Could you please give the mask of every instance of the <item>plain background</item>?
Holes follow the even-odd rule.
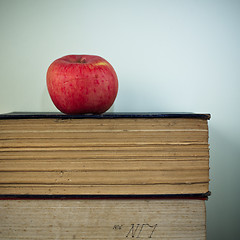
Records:
[[[57,111],[50,99],[47,92],[45,79],[47,69],[51,62],[60,57],[70,54],[93,54],[102,56],[114,66],[119,79],[119,92],[113,108],[117,112],[184,112],[211,113],[212,117],[209,123],[210,135],[210,189],[212,194],[207,202],[207,229],[208,239],[231,239],[236,240],[240,235],[240,211],[239,207],[240,199],[240,135],[239,122],[240,112],[239,108],[240,100],[240,1],[228,0],[178,0],[118,1],[98,0],[77,1],[45,0],[38,1],[14,0],[0,0],[0,49],[1,53],[0,64],[0,113],[5,113],[13,111]]]

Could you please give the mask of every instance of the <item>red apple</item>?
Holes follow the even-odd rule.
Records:
[[[99,114],[103,113],[111,107],[115,100],[118,90],[118,81],[116,73],[110,63],[101,57],[93,55],[68,55],[54,61],[49,67],[47,73],[47,83],[48,91],[53,102],[60,111],[67,114],[84,114],[88,113]]]

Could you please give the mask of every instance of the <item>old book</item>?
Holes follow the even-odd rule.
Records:
[[[11,194],[22,195],[77,195],[88,194],[92,195],[103,194],[131,195],[150,194],[198,194],[208,192],[209,178],[209,155],[208,132],[208,121],[211,116],[207,114],[165,113],[111,113],[100,115],[76,115],[72,116],[61,114],[45,113],[15,113],[0,115],[0,194],[5,195]]]
[[[144,239],[163,239],[206,240],[206,220],[205,201],[201,200],[183,199],[103,199],[97,199],[47,200],[17,200],[0,200],[0,239],[8,240],[9,239],[43,239],[48,240],[59,239],[63,240],[76,239],[92,240],[95,239],[109,240]]]

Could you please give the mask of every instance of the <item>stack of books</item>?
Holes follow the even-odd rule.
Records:
[[[209,195],[209,157],[208,126],[209,114],[180,113],[106,113],[102,115],[66,115],[59,113],[14,113],[0,115],[0,239],[124,239],[128,238],[177,239],[206,239],[206,218],[205,201]]]

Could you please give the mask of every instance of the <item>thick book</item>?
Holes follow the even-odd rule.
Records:
[[[32,200],[0,200],[0,239],[8,240],[13,239],[42,239],[47,240],[60,239],[64,240],[75,239],[93,240],[94,239],[108,240],[145,239],[167,239],[202,240],[206,240],[206,218],[205,201],[196,199],[95,199],[75,199],[67,200],[53,199],[37,200],[31,199]]]
[[[0,115],[0,195],[108,195],[115,194],[119,195],[185,194],[206,194],[209,190],[209,157],[208,126],[209,114],[180,113],[108,113],[100,115],[66,115],[59,113],[14,113]]]

